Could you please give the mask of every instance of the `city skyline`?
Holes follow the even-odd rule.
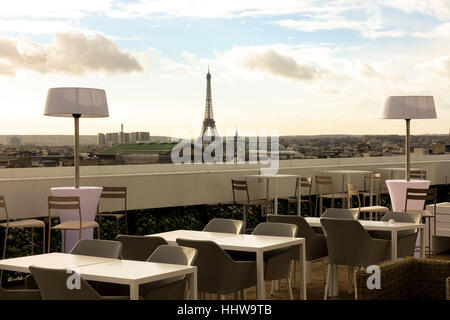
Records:
[[[417,120],[412,123],[412,134],[445,134],[449,132],[450,96],[450,2],[437,0],[433,1],[285,1],[282,9],[277,1],[191,1],[188,6],[185,1],[80,1],[73,3],[45,0],[38,3],[31,1],[16,1],[0,12],[0,83],[2,95],[2,123],[0,134],[72,134],[72,121],[68,119],[44,117],[43,112],[48,87],[79,86],[106,89],[110,112],[110,118],[82,120],[80,129],[82,134],[96,134],[100,132],[116,132],[122,122],[135,131],[147,131],[156,136],[183,136],[197,137],[203,120],[206,82],[205,75],[210,64],[212,79],[212,96],[217,129],[223,135],[234,134],[236,124],[243,134],[255,130],[278,130],[280,135],[351,134],[404,134],[404,121],[378,119],[383,95],[434,95],[437,111],[437,120]]]

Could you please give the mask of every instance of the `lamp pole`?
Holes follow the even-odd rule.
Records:
[[[79,114],[73,114],[75,127],[74,142],[74,166],[75,176],[74,178],[75,188],[79,188],[80,181],[79,162],[79,119],[81,115]]]
[[[406,151],[405,149],[406,170],[405,175],[406,173],[406,181],[410,181],[410,119],[406,119],[406,138],[405,145]]]

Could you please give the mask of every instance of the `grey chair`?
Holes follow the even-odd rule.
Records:
[[[321,216],[321,218],[329,218],[344,219],[357,220],[358,218],[358,209],[348,209],[332,208],[328,208]]]
[[[212,232],[219,232],[226,233],[239,234],[242,232],[243,226],[243,221],[241,220],[228,219],[218,218],[213,218],[213,219],[209,221],[207,225],[204,227],[203,231]]]
[[[325,274],[325,262],[324,260],[328,255],[325,237],[323,234],[317,233],[314,230],[303,217],[299,216],[291,215],[267,215],[267,222],[287,223],[297,225],[297,237],[305,238],[306,250],[306,260],[311,263],[320,259],[322,262],[323,271],[324,275],[324,282],[326,277]],[[295,284],[295,261],[299,260],[299,254],[298,250],[294,250],[294,257],[293,255],[294,263],[294,279],[293,283]]]
[[[106,258],[118,259],[120,256],[122,248],[122,244],[117,241],[94,239],[80,239],[71,250],[70,253],[71,254],[90,256]],[[28,289],[37,289],[38,287],[35,280],[31,274],[25,277],[25,287]],[[91,282],[93,286],[95,282]]]
[[[264,253],[264,260],[265,264],[264,271],[264,280],[270,281],[286,279],[288,283],[288,287],[291,300],[293,299],[291,279],[292,263],[295,256],[295,251],[299,251],[292,248],[285,248],[268,251]],[[294,224],[271,222],[264,222],[257,225],[252,233],[254,235],[278,236],[283,237],[295,237],[297,233],[297,226]]]
[[[418,230],[406,230],[402,231],[397,231],[397,254],[398,258],[402,258],[408,256],[414,256],[415,245],[417,238]],[[396,222],[402,222],[415,223],[417,215],[420,218],[419,214],[416,215],[405,212],[388,212],[380,221],[388,221],[392,219]],[[391,240],[391,232],[387,231],[371,231],[370,233],[372,237],[379,239]],[[390,260],[391,254],[390,255],[391,247],[390,242],[386,257],[386,260]]]
[[[42,300],[41,295],[39,290],[10,290],[6,289],[1,286],[0,287],[0,300]]]
[[[216,243],[212,241],[177,239],[177,244],[181,246],[191,247],[197,249],[198,253],[196,260],[194,264],[197,268],[198,276],[198,291],[202,293],[209,293],[216,294],[221,296],[234,293],[237,298],[240,291],[256,285],[256,261],[236,261],[232,258]]]
[[[91,239],[83,239],[78,241],[72,249],[71,248],[70,254],[82,255],[98,257],[106,258],[119,259],[122,249],[122,243],[118,241],[107,240]]]
[[[156,236],[148,236],[126,235],[117,235],[116,240],[122,243],[122,249],[121,258],[126,260],[147,261],[147,260],[159,246],[169,244],[162,237]]]
[[[185,299],[186,295],[187,281],[189,279],[185,276],[162,280],[153,282],[140,286],[140,296],[146,300],[178,300]],[[178,246],[160,245],[148,259],[147,262],[152,262],[174,264],[190,266],[195,262],[197,255],[197,250],[193,248]]]
[[[35,266],[30,266],[29,269],[39,288],[43,300],[114,300],[129,299],[128,296],[107,297],[101,296],[90,286],[88,282],[81,278],[80,279],[80,288],[69,289],[67,285],[67,280],[70,275],[66,269],[57,269],[43,268]]]
[[[352,219],[320,218],[320,220],[325,234],[328,251],[328,255],[329,263],[327,280],[325,290],[324,299],[327,299],[329,286],[331,281],[331,271],[333,266],[342,265],[346,265],[352,267],[365,267],[385,260],[386,254],[390,241],[379,239],[373,239],[367,231],[362,226],[359,221]],[[349,272],[349,281],[353,279],[354,274]]]

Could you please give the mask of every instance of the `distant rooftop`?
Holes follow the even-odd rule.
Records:
[[[163,152],[170,152],[177,143],[146,143],[140,144],[130,143],[128,144],[119,144],[106,149],[100,152],[100,154],[104,155],[127,154],[155,154]]]

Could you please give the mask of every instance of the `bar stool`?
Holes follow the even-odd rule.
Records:
[[[376,205],[380,205],[381,203],[381,174],[379,173],[373,173],[373,190],[372,195],[375,195],[375,201]],[[363,180],[363,182],[364,190],[359,193],[362,195],[363,203],[363,207],[367,206],[366,205],[366,198],[371,196],[370,188],[371,174],[365,174]]]
[[[234,206],[239,205],[243,207],[243,234],[248,230],[246,229],[247,223],[247,217],[248,207],[252,206],[269,207],[273,211],[273,200],[267,199],[250,199],[247,181],[245,180],[236,180],[232,179],[233,204]],[[239,200],[241,201],[236,200],[236,193],[239,192],[244,193],[244,200]]]
[[[361,207],[361,202],[359,197],[360,193],[358,190],[358,185],[352,184],[347,184],[348,207],[350,209],[352,206],[352,200],[354,196],[356,196],[358,200],[358,212],[361,213],[370,213],[370,220],[372,220],[372,213],[375,213],[375,220],[378,220],[378,214],[383,214],[383,215],[389,212],[389,208],[377,205],[373,206],[365,206]],[[365,214],[364,217],[365,219]]]
[[[296,177],[295,195],[293,196],[285,197],[277,199],[280,201],[286,201],[288,206],[288,213],[290,210],[290,204],[297,204],[298,208],[296,209],[299,216],[301,211],[299,205],[300,207],[302,203],[309,203],[310,212],[310,216],[314,215],[313,214],[312,205],[311,193],[312,189],[312,178],[310,177],[298,177],[297,179]],[[302,199],[302,195],[301,188],[307,188],[308,192],[308,199]]]
[[[344,208],[344,202],[347,198],[347,193],[335,193],[333,187],[332,176],[316,176],[316,182],[317,194],[315,206],[315,216],[317,216],[317,207],[318,207],[317,203],[320,198],[320,211],[319,216],[323,215],[322,214],[322,207],[324,198],[331,199],[331,207],[334,208],[334,199],[342,199],[342,208]],[[319,186],[323,190],[324,188],[328,188],[327,192],[319,192]]]
[[[103,187],[102,193],[100,197],[102,199],[108,198],[111,199],[123,199],[123,213],[105,212],[99,213],[99,204],[97,207],[97,217],[114,217],[116,220],[116,230],[117,234],[120,234],[119,229],[119,220],[125,217],[125,233],[128,234],[127,219],[127,187]]]

